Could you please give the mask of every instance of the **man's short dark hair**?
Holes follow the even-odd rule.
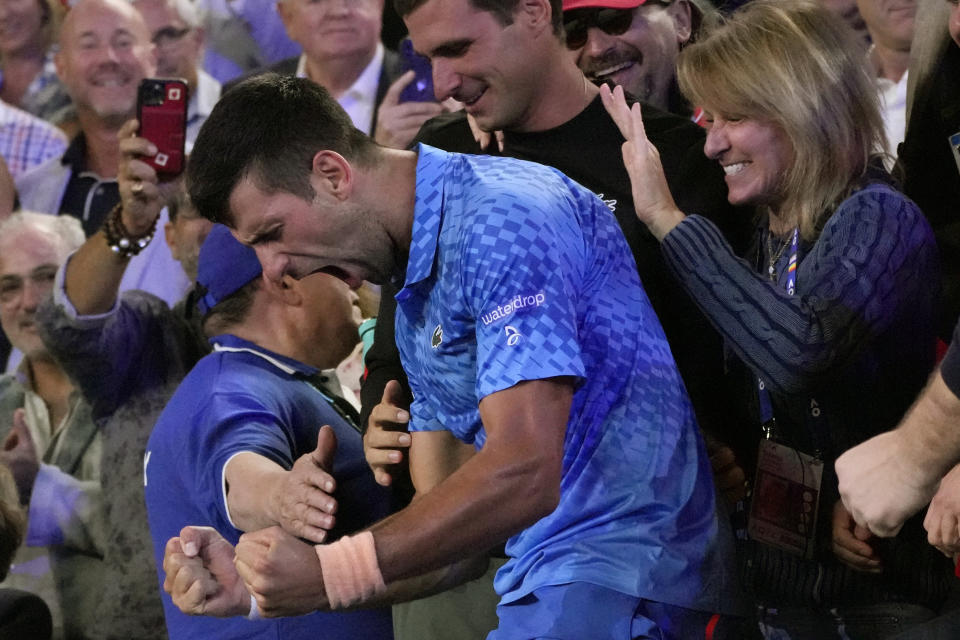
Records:
[[[237,326],[245,322],[253,305],[256,292],[261,288],[262,278],[257,277],[226,298],[217,303],[206,315],[202,321],[202,327],[205,335],[209,338],[220,334],[229,332]]]
[[[489,12],[504,26],[510,26],[513,22],[513,17],[517,10],[520,0],[467,0],[475,10]],[[401,18],[405,18],[411,13],[430,0],[394,0],[394,9]],[[559,36],[563,36],[562,9],[562,0],[550,0],[552,16],[552,22],[555,34]]]
[[[311,201],[315,195],[309,180],[314,155],[320,150],[331,150],[358,164],[365,164],[373,158],[376,145],[364,134],[355,128],[347,114],[325,89],[306,79],[269,73],[249,79],[224,94],[201,129],[187,168],[187,187],[191,200],[199,214],[215,222],[231,225],[229,198],[237,184],[249,175],[259,188],[269,193],[286,192]]]

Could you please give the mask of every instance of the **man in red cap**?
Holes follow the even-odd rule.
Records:
[[[563,19],[568,49],[575,53],[578,66],[596,84],[607,82],[620,85],[637,99],[666,111],[687,116],[692,114],[690,106],[679,92],[676,81],[676,62],[680,49],[693,39],[703,22],[712,18],[716,13],[711,5],[703,0],[563,0]]]

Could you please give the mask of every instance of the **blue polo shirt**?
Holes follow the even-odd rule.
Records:
[[[375,482],[365,462],[360,432],[343,418],[308,380],[319,371],[231,335],[222,335],[211,339],[217,351],[203,358],[185,378],[159,418],[148,441],[144,463],[145,496],[169,638],[352,640],[356,638],[392,638],[391,618],[388,609],[346,613],[320,613],[274,620],[250,621],[242,617],[223,619],[183,615],[162,588],[164,577],[162,568],[165,543],[187,525],[212,526],[235,546],[242,532],[231,523],[226,508],[223,465],[235,454],[250,450],[288,469],[298,457],[315,449],[319,427],[330,424],[338,440],[333,474],[337,481],[337,525],[331,538],[364,527],[388,514],[387,494]]]
[[[514,159],[451,154],[421,144],[417,168],[416,203],[405,286],[397,295],[396,339],[414,394],[410,423],[413,431],[449,430],[461,440],[482,449],[486,436],[477,407],[483,397],[525,381],[567,375],[577,382],[565,438],[560,503],[554,512],[509,539],[506,549],[511,559],[497,575],[495,586],[505,605],[543,586],[584,581],[647,599],[698,609],[717,610],[718,581],[727,580],[720,557],[731,549],[718,549],[712,476],[692,410],[661,328],[638,279],[634,261],[611,211],[593,194],[552,168]]]

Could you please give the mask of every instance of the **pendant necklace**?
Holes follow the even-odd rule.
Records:
[[[776,266],[779,260],[790,243],[789,239],[780,241],[779,247],[775,249],[772,239],[776,237],[773,232],[769,231],[766,241],[769,261],[768,264],[768,273],[770,280],[777,281],[777,273]]]

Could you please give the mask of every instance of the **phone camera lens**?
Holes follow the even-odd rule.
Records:
[[[151,105],[159,105],[163,104],[164,94],[164,88],[162,83],[158,82],[149,82],[145,88],[144,97],[146,104]]]

